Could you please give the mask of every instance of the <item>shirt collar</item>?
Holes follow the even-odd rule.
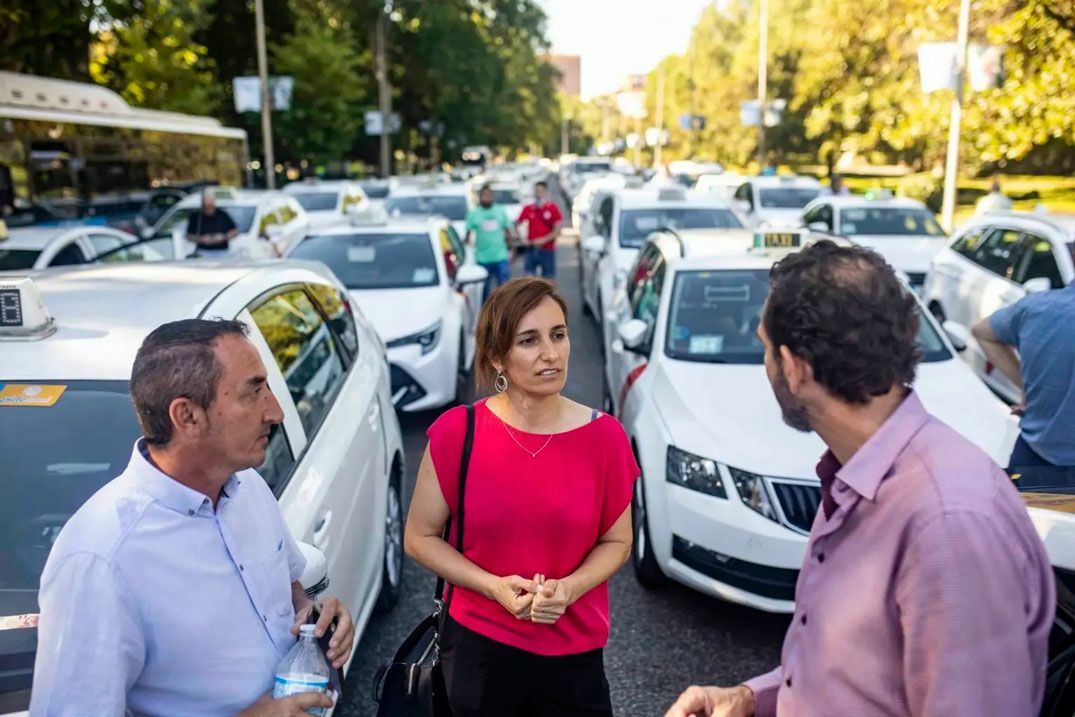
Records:
[[[874,500],[880,484],[909,442],[928,420],[928,415],[916,393],[911,391],[875,434],[857,450],[848,462],[835,472],[839,480],[867,500]],[[837,462],[834,456],[831,461]]]
[[[197,514],[203,508],[212,510],[212,505],[206,495],[182,484],[161,471],[149,460],[147,447],[144,437],[136,441],[128,468],[142,489],[157,501],[177,512],[192,516]],[[234,497],[241,483],[234,473],[224,485],[218,505],[223,501]]]

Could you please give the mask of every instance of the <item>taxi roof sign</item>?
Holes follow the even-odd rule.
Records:
[[[763,229],[754,232],[754,249],[797,249],[802,247],[805,234],[804,230],[792,229]]]
[[[30,277],[16,277],[11,279],[0,279],[0,340],[33,339],[41,339],[53,333],[56,329],[55,321],[48,311],[37,286]]]

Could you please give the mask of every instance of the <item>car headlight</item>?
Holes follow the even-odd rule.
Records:
[[[666,461],[666,480],[674,484],[709,495],[726,499],[727,495],[716,462],[683,451],[673,446],[668,446]]]
[[[421,346],[421,354],[426,355],[435,349],[438,345],[441,332],[441,321],[437,321],[434,325],[420,332],[392,340],[385,345],[390,348],[413,344],[417,344]]]
[[[763,477],[735,468],[727,466],[741,500],[748,507],[774,522],[779,522],[776,510]]]

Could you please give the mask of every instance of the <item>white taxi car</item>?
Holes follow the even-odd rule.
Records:
[[[475,203],[466,184],[451,184],[445,185],[423,182],[403,184],[393,191],[385,202],[384,208],[390,216],[443,217],[450,221],[457,234],[461,237],[466,237],[466,214]]]
[[[579,230],[581,236],[588,236],[593,233],[589,224],[595,199],[602,190],[621,189],[628,186],[627,176],[617,172],[610,172],[605,174],[600,174],[586,180],[572,202],[571,207],[572,226]]]
[[[604,309],[609,306],[614,295],[622,287],[643,243],[649,234],[661,228],[685,229],[706,228],[743,228],[744,221],[726,200],[677,188],[663,189],[631,189],[615,190],[607,195],[594,207],[591,221],[595,234],[582,238],[581,253],[583,311],[593,316],[600,324],[604,324]],[[609,341],[613,330],[606,326],[605,335]]]
[[[1002,308],[1018,301],[1029,293],[1064,287],[1075,281],[1075,216],[1038,213],[1007,212],[981,215],[963,225],[932,261],[923,290],[923,298],[932,313],[942,321],[954,322],[966,328]],[[1019,390],[988,362],[975,340],[969,337],[965,357],[988,385],[1009,401],[1015,403],[1023,400]]]
[[[116,261],[125,260],[118,250],[138,242],[138,238],[129,233],[103,226],[62,226],[9,228],[5,235],[0,234],[0,271],[15,271],[77,265],[95,262],[100,259]],[[171,243],[170,238],[161,248],[167,250],[168,255],[162,254],[157,259],[175,258],[170,253]]]
[[[410,412],[442,407],[466,395],[474,356],[476,323],[487,272],[481,266],[465,263],[465,246],[446,219],[411,217],[390,219],[374,214],[313,232],[290,250],[289,257],[324,262],[337,276],[386,344],[391,377],[391,402],[397,409]]]
[[[350,212],[364,212],[371,206],[362,187],[356,182],[345,180],[322,180],[314,178],[309,178],[287,184],[283,189],[285,193],[293,197],[307,213],[311,227],[324,226],[338,221]]]
[[[915,200],[882,195],[878,197],[857,195],[830,196],[814,199],[803,211],[801,223],[819,238],[843,238],[876,251],[883,256],[890,265],[907,275],[912,286],[917,290],[921,288],[933,257],[947,245],[948,239],[929,208],[923,203]]]
[[[659,232],[652,237],[639,256],[630,281],[613,308],[618,337],[607,352],[606,381],[612,389],[611,402],[635,448],[642,473],[634,500],[635,531],[633,565],[641,583],[652,586],[667,577],[706,593],[767,611],[792,612],[796,579],[821,494],[814,466],[826,448],[815,434],[798,432],[785,425],[764,368],[764,348],[756,333],[768,289],[771,264],[785,252],[750,248],[755,241],[724,236],[715,241],[710,232]],[[1006,461],[1018,429],[1008,410],[971,372],[923,306],[918,340],[924,355],[914,386],[926,407],[1001,462]],[[800,233],[770,234],[785,239]]]
[[[815,178],[790,175],[779,176],[758,176],[747,178],[735,191],[734,197],[738,207],[750,219],[752,226],[767,226],[788,227],[797,225],[805,206],[820,195],[822,184]]]
[[[125,469],[139,429],[128,392],[134,355],[147,334],[162,323],[185,318],[235,318],[249,325],[251,338],[268,370],[268,383],[282,406],[285,421],[273,431],[260,473],[276,495],[294,538],[319,548],[327,558],[331,593],[348,604],[360,632],[376,606],[390,607],[399,595],[401,582],[404,457],[398,420],[390,402],[388,372],[380,339],[361,313],[354,310],[342,286],[323,265],[304,262],[188,262],[78,266],[65,271],[0,278],[0,444],[4,467],[0,474],[0,531],[4,535],[0,574],[0,657],[6,665],[0,683],[0,707],[18,711],[28,704],[36,644],[37,589],[53,541],[67,520],[92,494]],[[9,616],[26,618],[13,627]]]
[[[306,234],[310,222],[306,212],[293,196],[274,190],[239,190],[221,187],[209,189],[215,194],[217,208],[230,216],[239,233],[229,244],[229,253],[236,258],[274,258],[280,256],[286,248]],[[188,218],[201,209],[201,192],[190,195],[176,204],[164,214],[154,227],[147,229],[143,236],[148,239],[161,239],[178,235],[184,241],[188,257],[197,250],[193,243],[185,241]]]

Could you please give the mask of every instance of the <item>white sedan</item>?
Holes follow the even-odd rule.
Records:
[[[771,612],[791,612],[797,575],[821,496],[814,468],[825,447],[815,434],[797,432],[784,424],[763,365],[764,348],[756,334],[769,285],[769,270],[781,251],[751,249],[752,240],[710,236],[712,232],[659,233],[642,250],[629,282],[612,309],[618,336],[607,351],[606,394],[634,445],[642,472],[634,500],[635,532],[633,564],[638,579],[648,587],[670,578],[708,594]],[[954,346],[922,306],[918,341],[923,353],[914,387],[927,408],[1001,462],[1006,462],[1018,429],[1006,406],[984,387],[960,359]]]
[[[840,237],[875,250],[882,255],[891,266],[907,275],[912,286],[917,290],[921,288],[933,257],[946,246],[948,239],[929,208],[921,202],[912,199],[884,197],[878,198],[852,195],[834,196],[830,195],[817,198],[804,208],[801,223],[819,238]]]
[[[8,230],[6,235],[0,232],[0,271],[18,271],[78,265],[99,261],[131,261],[121,250],[139,242],[138,237],[122,231],[102,226],[60,226],[16,228]],[[155,253],[143,256],[143,260],[160,260],[174,258],[172,243],[169,239],[154,245]]]
[[[389,215],[396,217],[427,217],[440,216],[450,221],[457,234],[461,237],[466,237],[466,214],[474,205],[474,200],[465,184],[437,185],[424,181],[415,183],[407,183],[393,189],[384,206]]]
[[[311,227],[319,227],[334,223],[352,212],[363,212],[370,208],[370,202],[359,183],[348,180],[329,180],[307,179],[287,184],[282,190],[293,198],[301,205],[308,215]]]
[[[734,197],[738,207],[749,219],[753,226],[776,226],[787,227],[797,225],[805,206],[821,194],[821,185],[816,178],[788,175],[779,176],[758,176],[746,178],[735,192]]]
[[[340,278],[352,297],[377,330],[387,347],[387,358],[390,364],[392,404],[401,411],[420,411],[444,406],[466,396],[474,356],[476,322],[487,272],[482,267],[466,263],[463,244],[447,220],[416,218],[378,219],[375,215],[317,231],[292,248],[289,257],[323,262]]]
[[[0,437],[4,498],[0,505],[0,532],[5,536],[0,571],[4,615],[28,618],[18,626],[0,625],[0,657],[8,666],[0,686],[0,711],[25,709],[33,676],[38,583],[53,541],[69,517],[96,491],[125,469],[139,429],[128,392],[133,358],[146,335],[162,323],[186,318],[223,317],[244,322],[268,372],[268,384],[282,406],[285,420],[271,434],[264,463],[258,470],[277,497],[293,537],[318,548],[327,556],[331,592],[348,605],[360,634],[376,606],[390,608],[401,589],[404,456],[398,420],[390,402],[388,371],[382,344],[369,322],[348,302],[345,290],[324,266],[305,262],[213,263],[189,262],[98,265],[0,280],[0,337],[4,349],[0,373]]]

